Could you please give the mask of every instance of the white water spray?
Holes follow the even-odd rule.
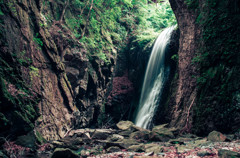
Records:
[[[159,96],[161,95],[164,84],[168,77],[169,76],[170,68],[164,66],[166,47],[168,44],[170,40],[171,34],[173,31],[175,27],[173,26],[168,28],[167,28],[161,32],[156,41],[152,50],[151,55],[149,59],[142,89],[141,96],[137,113],[135,120],[135,124],[140,127],[145,128],[145,129],[149,127],[156,110],[158,106],[160,100]]]

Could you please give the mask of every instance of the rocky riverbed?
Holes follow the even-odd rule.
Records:
[[[103,158],[107,157],[112,158],[135,158],[162,157],[176,158],[175,157],[181,158],[216,157],[224,158],[233,157],[240,157],[240,146],[239,133],[231,135],[223,135],[222,133],[215,131],[211,132],[207,137],[201,137],[191,134],[179,134],[179,130],[175,128],[167,128],[167,124],[156,126],[150,131],[150,130],[143,129],[136,126],[130,121],[121,121],[116,125],[116,129],[78,129],[69,131],[66,136],[62,139],[46,143],[36,147],[36,149],[16,145],[16,142],[12,142],[6,141],[3,146],[3,149],[0,153],[0,158],[11,157],[32,157],[45,158],[49,157],[56,158],[77,158],[81,157],[98,158]]]

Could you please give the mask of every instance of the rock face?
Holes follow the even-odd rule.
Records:
[[[128,72],[126,71],[123,76],[115,76],[113,79],[111,91],[107,99],[106,108],[106,112],[110,114],[114,121],[117,122],[123,119],[123,120],[128,118],[128,115],[131,109],[131,103],[133,96],[134,92],[134,88],[132,83],[129,79]]]
[[[35,127],[36,132],[42,135],[48,140],[58,139],[64,137],[70,129],[89,126],[92,121],[96,122],[100,107],[103,105],[104,99],[106,94],[106,90],[110,83],[115,57],[109,53],[112,57],[110,63],[106,64],[98,58],[94,57],[89,60],[86,51],[71,32],[63,21],[59,21],[55,20],[55,13],[51,9],[57,9],[58,5],[54,2],[45,3],[37,0],[27,1],[18,0],[16,1],[7,1],[1,2],[1,9],[4,15],[0,15],[1,21],[1,38],[1,66],[5,63],[11,64],[11,57],[15,62],[15,57],[19,62],[13,66],[18,68],[21,80],[25,83],[31,93],[34,94],[31,100],[37,101],[37,105],[24,107],[25,109],[12,106],[7,108],[0,109],[1,120],[7,120],[4,122],[11,122],[12,124],[0,129],[0,132],[3,133],[12,128],[18,124],[24,124],[18,122],[26,122],[27,130],[18,131],[19,134],[24,134]],[[9,90],[10,98],[25,92],[19,92],[19,84],[6,78],[1,79],[2,87],[13,87]],[[6,93],[2,89],[1,93]],[[16,135],[16,131],[11,131]],[[6,111],[13,111],[12,113]]]
[[[237,131],[237,126],[239,126],[239,108],[237,108],[239,103],[236,98],[239,94],[239,90],[240,85],[235,78],[239,78],[239,35],[239,29],[236,27],[239,22],[239,3],[233,0],[227,1],[222,0],[218,1],[209,1],[203,0],[197,1],[175,0],[170,0],[171,6],[177,18],[180,35],[178,57],[178,69],[177,67],[178,77],[176,88],[174,95],[169,103],[171,110],[169,122],[171,126],[182,128],[182,132],[186,131],[188,132],[192,130],[199,134],[206,134],[214,130],[217,130],[223,132]],[[222,27],[222,26],[228,25],[227,29]],[[231,44],[227,42],[225,41],[231,41]],[[222,49],[218,49],[220,45]]]

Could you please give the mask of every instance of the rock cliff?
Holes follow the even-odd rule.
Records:
[[[3,93],[0,111],[1,119],[1,128],[0,132],[5,136],[13,134],[24,134],[34,128],[35,133],[40,133],[45,139],[50,140],[63,138],[70,129],[84,127],[91,125],[92,120],[96,122],[100,108],[103,104],[107,88],[111,80],[113,66],[115,62],[114,51],[110,52],[109,56],[112,56],[108,64],[98,58],[93,56],[89,58],[85,48],[82,45],[75,37],[67,25],[62,18],[59,19],[53,10],[60,11],[62,6],[52,1],[47,2],[36,0],[13,0],[9,1],[1,1],[1,43],[1,93]],[[13,71],[18,71],[18,76],[8,77],[7,74],[16,73]],[[12,103],[11,99],[22,100],[21,104]],[[32,101],[27,106],[26,104],[30,97]],[[5,132],[13,128],[10,133]],[[23,129],[18,127],[22,125]],[[26,97],[21,96],[26,94]]]
[[[182,128],[182,132],[190,132],[191,130],[199,134],[205,134],[213,130],[219,130],[223,132],[229,132],[238,130],[239,122],[239,103],[238,99],[239,93],[239,78],[239,49],[239,28],[238,30],[240,5],[239,1],[219,1],[213,0],[209,1],[203,0],[196,1],[182,0],[170,0],[171,5],[177,19],[180,32],[178,68],[179,77],[177,83],[176,94],[173,98],[170,106],[172,110],[170,122],[171,126]]]

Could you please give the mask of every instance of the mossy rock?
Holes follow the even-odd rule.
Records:
[[[217,142],[224,142],[226,140],[226,136],[221,133],[216,131],[211,131],[213,132],[209,133],[208,138],[207,136],[208,141]]]
[[[175,137],[173,133],[173,132],[177,130],[174,128],[166,128],[167,124],[162,124],[164,125],[155,126],[152,130],[152,131],[150,135],[150,140],[157,141],[161,141],[165,142],[170,140],[171,139],[175,138]]]
[[[21,146],[32,148],[35,148],[37,144],[41,144],[46,143],[46,140],[42,137],[40,133],[38,132],[30,131],[32,132],[30,132],[26,135],[19,136],[16,140],[16,144],[20,145]]]
[[[121,149],[120,148],[116,146],[111,146],[113,147],[109,147],[107,150],[108,153],[117,152],[121,151]]]
[[[121,130],[128,130],[129,129],[134,125],[133,122],[129,121],[119,121],[121,122],[117,123],[117,127]]]
[[[150,131],[137,131],[135,132],[130,134],[130,138],[134,139],[145,140],[149,140],[150,135]]]
[[[219,158],[229,158],[227,157],[232,158],[240,158],[240,153],[235,152],[233,151],[220,149],[219,151],[218,149],[218,154]]]

